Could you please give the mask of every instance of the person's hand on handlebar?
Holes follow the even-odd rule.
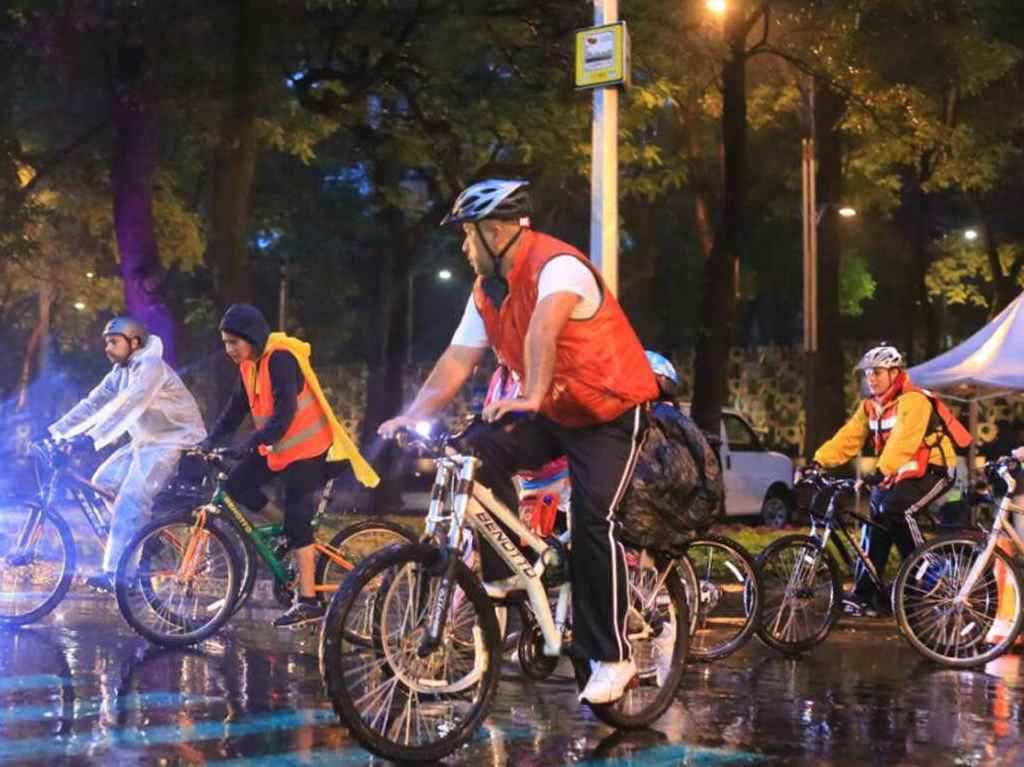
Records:
[[[482,417],[485,422],[493,423],[499,421],[507,415],[516,413],[533,414],[538,412],[541,404],[540,400],[517,397],[498,400],[487,405],[482,412]]]
[[[872,489],[881,484],[886,478],[877,467],[874,471],[856,480],[854,487],[854,492],[859,494],[865,487]]]
[[[378,435],[386,439],[394,439],[397,432],[403,429],[411,431],[415,431],[416,424],[421,420],[404,414],[392,418],[384,422],[379,426],[377,431]]]

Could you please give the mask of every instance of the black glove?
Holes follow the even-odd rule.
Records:
[[[93,438],[86,434],[80,434],[70,439],[69,444],[72,450],[77,452],[82,451],[95,452],[95,446]]]
[[[886,478],[878,468],[869,474],[862,477],[861,479],[864,485],[874,488],[881,484]]]

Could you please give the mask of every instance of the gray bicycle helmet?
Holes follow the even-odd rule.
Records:
[[[451,211],[442,220],[441,225],[480,221],[486,219],[493,219],[513,221],[529,216],[531,211],[530,197],[527,188],[530,182],[523,180],[489,179],[474,184],[465,189],[456,199]]]
[[[868,370],[877,368],[890,369],[904,367],[904,361],[900,352],[894,346],[884,341],[878,345],[868,350],[854,369],[858,372],[864,372]]]
[[[106,323],[102,333],[103,338],[109,335],[120,335],[130,342],[132,338],[137,338],[141,346],[145,344],[149,336],[147,329],[143,323],[131,317],[125,316],[121,316],[113,318]]]

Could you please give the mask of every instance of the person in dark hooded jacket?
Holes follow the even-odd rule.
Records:
[[[325,478],[325,462],[333,440],[331,424],[312,372],[306,374],[300,361],[303,346],[308,359],[308,345],[278,333],[271,335],[269,326],[261,311],[253,306],[239,303],[228,308],[219,326],[226,353],[239,366],[240,380],[203,446],[209,448],[235,432],[247,415],[252,415],[256,428],[237,451],[242,458],[229,475],[224,489],[230,497],[257,513],[269,503],[260,487],[276,479],[284,484],[284,526],[289,545],[294,551],[300,574],[295,604],[273,622],[276,627],[293,627],[321,619],[325,611],[314,589],[315,559],[312,524],[316,493]]]

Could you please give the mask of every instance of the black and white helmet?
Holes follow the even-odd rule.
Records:
[[[492,219],[515,221],[529,216],[531,211],[530,197],[527,189],[529,182],[524,180],[504,179],[489,179],[474,184],[465,189],[456,199],[451,211],[442,220],[441,225],[454,224]]]
[[[893,346],[883,341],[882,343],[868,350],[854,369],[858,372],[864,372],[868,370],[877,368],[890,369],[899,369],[904,367],[904,360],[900,352]]]

